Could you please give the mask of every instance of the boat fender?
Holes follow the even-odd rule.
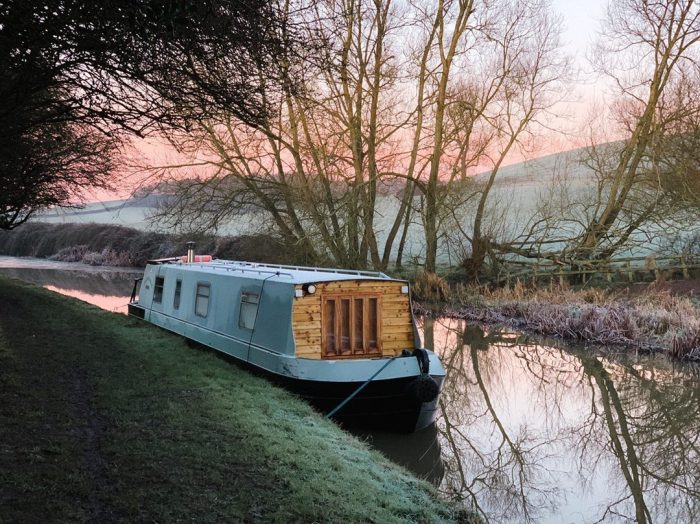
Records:
[[[421,374],[414,379],[409,385],[408,388],[411,395],[420,402],[431,402],[439,395],[439,387],[436,381],[429,375],[425,374]]]
[[[421,348],[417,348],[413,351],[413,355],[417,358],[419,367],[421,374],[409,384],[409,389],[414,398],[421,402],[430,402],[438,396],[439,392],[439,387],[435,380],[429,374],[430,365],[429,360],[429,355],[426,349]]]

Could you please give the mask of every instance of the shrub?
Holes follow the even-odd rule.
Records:
[[[418,300],[422,300],[428,302],[443,302],[447,300],[450,295],[450,290],[446,281],[435,273],[424,271],[415,276],[412,288],[414,297]]]
[[[81,262],[92,265],[106,265],[143,267],[151,259],[179,256],[186,254],[188,241],[195,241],[197,253],[206,254],[219,258],[283,264],[298,264],[311,265],[315,261],[306,253],[300,252],[296,246],[287,245],[271,235],[250,235],[235,237],[220,237],[202,234],[175,235],[148,231],[142,231],[118,225],[100,224],[61,224],[27,223],[11,231],[0,231],[0,254],[12,256],[29,256],[71,262]]]
[[[88,245],[80,245],[78,246],[73,246],[60,249],[57,253],[47,257],[51,260],[66,262],[82,262],[84,258],[88,252]]]

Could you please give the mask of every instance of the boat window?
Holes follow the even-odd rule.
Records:
[[[366,337],[366,344],[370,352],[371,351],[377,351],[379,347],[378,332],[378,298],[368,298],[366,304],[368,312],[368,317]]]
[[[181,293],[181,290],[182,282],[179,278],[176,282],[175,293],[174,291],[173,308],[175,309],[179,309]]]
[[[241,293],[241,302],[239,318],[239,327],[247,329],[254,329],[256,317],[258,309],[259,299],[259,295],[254,293],[246,292]]]
[[[335,328],[336,322],[335,323],[336,315],[336,300],[328,297],[324,302],[324,308],[323,312],[324,320],[324,325],[323,341],[324,353],[331,355],[335,355],[337,350],[336,343],[336,332]]]
[[[164,277],[156,277],[155,282],[153,298],[153,302],[160,303],[162,302],[164,283]]]
[[[357,353],[364,353],[364,303],[362,299],[355,298],[355,304],[354,327],[355,333],[354,338],[353,351]]]
[[[380,332],[380,299],[378,295],[327,295],[323,297],[322,316],[322,354],[324,358],[334,358],[351,357],[355,355],[371,355],[381,353]]]
[[[195,309],[195,313],[197,316],[206,317],[208,313],[209,300],[210,296],[210,285],[206,284],[198,283],[197,286],[196,292]]]

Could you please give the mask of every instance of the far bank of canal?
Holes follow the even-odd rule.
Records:
[[[440,354],[448,370],[437,428],[407,437],[374,433],[362,435],[394,460],[437,485],[443,496],[476,510],[490,522],[584,522],[632,519],[638,522],[691,522],[700,520],[700,454],[697,439],[700,432],[700,366],[674,362],[661,355],[636,356],[627,352],[618,354],[563,347],[531,337],[500,330],[487,330],[464,321],[439,318],[423,322],[424,344]],[[135,275],[131,271],[88,269],[67,264],[0,257],[0,273],[8,274],[113,310],[127,303]]]

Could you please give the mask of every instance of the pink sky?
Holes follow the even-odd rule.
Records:
[[[603,82],[593,74],[592,69],[587,57],[597,37],[601,22],[606,13],[608,0],[552,0],[552,8],[562,17],[563,27],[562,42],[565,52],[572,57],[575,74],[571,93],[566,102],[556,107],[555,111],[563,117],[555,126],[559,129],[575,135],[563,137],[545,154],[583,146],[585,142],[578,142],[576,135],[580,135],[594,107],[601,104],[606,94],[606,88]],[[585,140],[585,136],[580,136],[580,140]]]
[[[554,117],[546,123],[556,131],[549,132],[544,136],[536,138],[533,150],[526,154],[528,159],[585,146],[587,137],[585,124],[592,111],[591,107],[602,102],[605,92],[603,84],[594,77],[586,57],[591,46],[595,40],[608,3],[608,0],[588,0],[583,2],[575,0],[552,0],[552,8],[562,19],[563,27],[562,42],[565,52],[572,58],[574,67],[573,85],[566,99],[553,108]],[[177,161],[177,154],[169,147],[155,140],[137,144],[137,149],[155,165],[165,165]],[[115,192],[99,192],[89,196],[88,201],[124,198],[129,196],[129,189]],[[521,162],[526,157],[516,153],[509,158],[507,163]]]

